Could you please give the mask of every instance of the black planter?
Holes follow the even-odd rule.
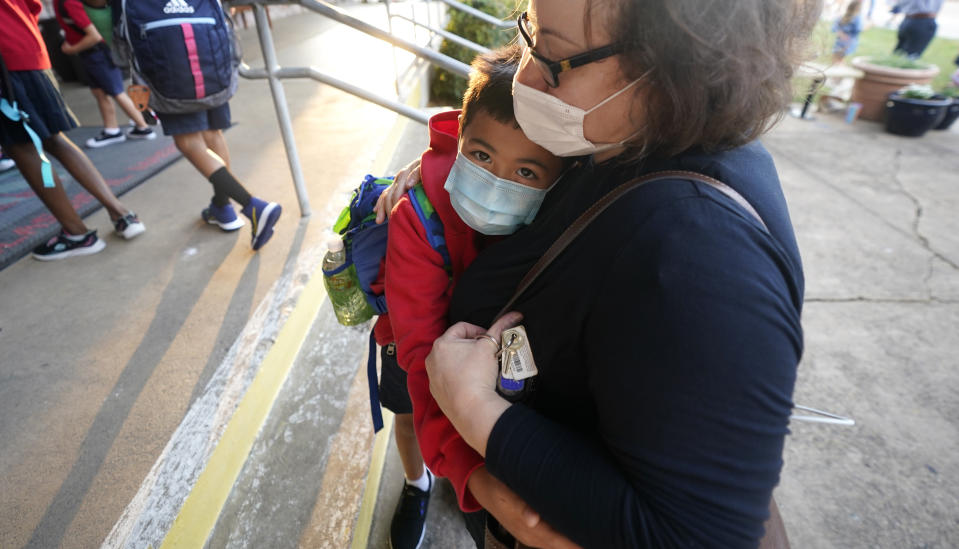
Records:
[[[946,108],[946,112],[942,120],[933,128],[937,130],[943,130],[948,129],[951,125],[959,116],[959,98],[953,98],[951,104]]]
[[[952,99],[936,96],[930,99],[915,99],[902,97],[898,92],[891,93],[886,104],[886,130],[891,133],[904,136],[917,137],[921,136],[941,122],[946,113],[947,108],[952,104]]]

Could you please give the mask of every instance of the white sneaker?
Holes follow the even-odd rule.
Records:
[[[139,220],[137,215],[133,212],[130,212],[125,215],[117,219],[114,223],[115,231],[125,239],[129,240],[137,236],[145,231],[145,225]]]

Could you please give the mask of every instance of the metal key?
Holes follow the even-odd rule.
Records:
[[[524,338],[518,333],[513,332],[508,334],[510,339],[503,338],[501,343],[502,347],[498,354],[500,362],[502,375],[509,378],[510,367],[513,358],[524,345]]]

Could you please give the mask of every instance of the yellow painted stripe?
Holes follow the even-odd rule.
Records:
[[[212,530],[242,468],[304,341],[326,295],[321,268],[318,267],[302,292],[296,306],[261,365],[259,371],[247,391],[203,470],[162,542],[161,549],[203,547]],[[393,416],[386,411],[384,415],[384,429],[377,435],[358,522],[354,531],[353,547],[367,547],[377,495],[386,455]],[[400,140],[407,120],[399,116],[375,161],[374,170],[385,171]],[[417,85],[408,102],[419,101],[421,86]]]
[[[375,437],[374,445],[365,489],[353,535],[351,549],[366,549],[369,545],[369,538],[381,480],[389,444],[392,439],[393,415],[389,410],[383,409],[384,428],[380,430]]]
[[[296,306],[261,365],[259,371],[245,394],[205,467],[191,491],[162,543],[161,548],[202,547],[213,528],[231,490],[249,454],[257,435],[269,412],[326,296],[321,269],[317,269],[301,293]]]

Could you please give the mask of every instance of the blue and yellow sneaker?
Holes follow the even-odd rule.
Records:
[[[244,226],[245,222],[238,217],[233,207],[229,204],[221,207],[212,203],[201,212],[201,217],[205,222],[219,226],[223,231],[234,231]]]
[[[252,227],[252,240],[251,242],[253,250],[258,250],[270,239],[273,234],[273,228],[280,216],[283,208],[278,204],[274,202],[266,202],[257,198],[251,198],[249,204],[243,208],[242,212],[246,217],[250,219]]]

